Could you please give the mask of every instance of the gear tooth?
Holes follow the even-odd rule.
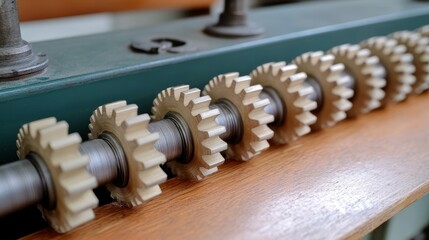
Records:
[[[115,119],[115,124],[118,126],[124,122],[126,118],[127,119],[133,117],[137,115],[138,108],[137,105],[133,104],[129,105],[126,105],[110,109],[109,112],[109,116]]]
[[[235,77],[232,81],[231,87],[233,88],[236,94],[240,94],[242,91],[250,86],[251,78],[248,76],[242,76],[240,77]],[[237,74],[238,76],[238,73]]]
[[[317,103],[314,101],[305,97],[300,97],[294,101],[294,105],[298,107],[304,111],[308,111],[309,112],[315,110],[317,107]]]
[[[259,85],[253,85],[242,90],[240,93],[242,96],[242,101],[244,105],[250,105],[255,103],[255,101],[258,101],[260,93],[261,93],[262,89],[263,89],[261,85],[257,84]],[[269,104],[269,101],[264,100],[264,104],[266,101],[266,105],[265,106]]]
[[[32,122],[23,126],[23,129],[28,129],[27,131],[29,132],[32,137],[36,137],[37,133],[37,132],[39,129],[54,125],[56,123],[56,119],[52,117],[51,118],[47,118]]]
[[[342,72],[346,69],[345,68],[344,64],[335,64],[329,67],[329,72],[330,70],[331,74],[338,75],[342,74],[340,73]]]
[[[231,87],[235,88],[236,82],[236,78],[239,78],[239,73],[237,72],[230,72],[232,73],[223,74],[218,76],[218,84],[222,84],[222,83],[226,85],[227,87]]]
[[[225,160],[224,159],[220,153],[214,153],[216,154],[206,155],[203,157],[204,163],[204,165],[206,169],[210,169],[217,168],[217,166],[219,166],[223,164]],[[226,150],[226,147],[225,148]]]
[[[72,197],[81,194],[79,193],[84,193],[97,187],[97,183],[95,178],[83,169],[85,169],[85,166],[84,166],[80,168],[79,174],[74,173],[66,174],[62,174],[60,181],[60,185],[61,184],[63,189],[66,196]]]
[[[268,142],[264,140],[264,141],[253,142],[251,143],[252,147],[252,154],[257,155],[261,152],[269,148],[269,146],[270,146]]]
[[[331,69],[331,71],[338,68],[338,67],[339,66],[335,67],[331,64],[333,64],[335,60],[335,57],[333,55],[329,54],[328,55],[324,55],[320,57],[320,61],[318,63],[320,68],[323,70],[329,69],[330,67],[335,69]]]
[[[42,145],[42,146],[47,147],[48,143],[58,138],[64,137],[68,135],[68,127],[69,127],[67,123],[63,121],[62,121],[55,124],[48,126],[43,127],[45,128],[39,128],[36,134],[36,139],[38,139]],[[31,124],[30,127],[31,129]]]
[[[253,129],[252,130],[253,134],[254,134],[258,142],[259,141],[268,140],[272,138],[274,134],[274,133],[269,127],[265,125],[262,125]]]
[[[311,128],[307,125],[302,125],[304,126],[297,127],[295,130],[295,134],[300,137],[304,136],[309,133],[311,132]]]
[[[191,100],[189,106],[190,109],[193,116],[196,116],[205,112],[208,111],[209,106],[212,100],[209,96],[201,96],[203,97],[198,97]]]
[[[339,111],[345,111],[349,110],[352,106],[351,102],[346,99],[340,99],[336,101],[335,100],[334,104]]]
[[[152,187],[145,189],[145,191],[141,191],[139,194],[139,198],[140,197],[142,202],[148,201],[154,198],[162,193],[162,192],[159,186],[157,185]],[[137,202],[133,205],[135,206],[140,204],[140,202]]]
[[[314,115],[310,112],[304,112],[300,114],[296,116],[296,117],[301,124],[304,125],[310,125],[314,124],[317,120],[316,116]]]
[[[289,64],[291,65],[286,65],[281,68],[280,75],[281,73],[280,80],[282,81],[286,81],[290,77],[294,75],[298,75],[303,73],[297,73],[297,69],[298,69],[296,65],[294,64]],[[294,78],[296,78],[295,76]]]
[[[124,118],[120,124],[124,124],[127,130],[125,134],[130,135],[130,134],[137,137],[141,135],[146,134],[147,130],[146,130],[150,120],[149,114],[145,114],[137,115],[137,108],[136,108],[134,113],[129,115],[128,118]]]
[[[76,214],[81,213],[87,214],[92,217],[91,218],[82,220],[81,219],[79,225],[88,221],[94,218],[92,209],[97,207],[99,203],[98,199],[92,191],[92,190],[89,189],[83,192],[82,192],[75,198],[72,197],[68,199],[67,206],[69,206],[70,211]]]
[[[299,73],[294,74],[287,78],[287,84],[289,85],[288,89],[289,91],[292,87],[293,89],[294,90],[290,92],[300,91],[303,91],[303,87],[302,86],[304,82],[308,75],[303,72],[299,72]],[[312,88],[309,87],[307,91],[311,90],[312,92]]]
[[[337,112],[330,114],[332,115],[332,119],[336,122],[338,122],[343,120],[347,117],[346,116],[345,112],[341,111]],[[331,123],[327,123],[331,126],[333,125],[332,121]]]
[[[200,178],[197,179],[200,180],[207,176],[212,174],[218,171],[217,167],[213,168],[207,169],[201,167],[199,170],[201,175],[200,174]]]
[[[200,97],[201,91],[199,89],[195,88],[194,88],[192,89],[191,89],[184,91],[180,93],[180,97],[179,101],[185,103],[183,104],[187,105],[192,101],[197,98]]]
[[[115,102],[101,106],[101,108],[96,109],[99,110],[100,110],[98,114],[100,115],[105,114],[109,117],[111,117],[113,113],[113,110],[118,108],[123,107],[127,105],[126,101],[119,101]]]
[[[146,188],[150,188],[155,186],[158,187],[158,185],[166,181],[167,180],[167,176],[163,170],[159,167],[152,167],[140,172],[138,176],[141,182]],[[141,191],[144,192],[146,191]]]
[[[218,137],[211,137],[204,140],[203,140],[202,144],[204,147],[206,154],[204,155],[212,155],[222,151],[226,150],[228,146],[227,146],[226,142],[225,142]]]
[[[264,125],[272,123],[275,120],[273,115],[266,113],[263,108],[259,108],[254,110],[249,113],[249,119],[250,119],[256,122],[256,124],[260,125]]]
[[[264,72],[266,73],[270,72],[271,73],[274,75],[275,75],[279,74],[281,70],[286,64],[285,62],[274,62],[270,63],[266,65],[268,69]]]

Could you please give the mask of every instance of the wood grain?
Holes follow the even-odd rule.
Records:
[[[96,209],[97,219],[67,234],[60,235],[47,228],[26,238],[31,239],[57,238],[74,239],[98,238],[103,239],[283,239],[317,239],[360,238],[429,191],[429,94],[421,96],[415,96],[400,104],[390,106],[354,120],[347,120],[332,128],[305,137],[291,146],[273,147],[259,156],[248,162],[241,163],[229,161],[220,168],[219,172],[203,181],[195,183],[173,179],[162,185],[164,193],[160,197],[134,209],[125,209],[113,204],[106,205]]]
[[[141,9],[177,8],[185,9],[208,8],[213,0],[179,0],[181,1],[173,0],[109,0],[99,1],[77,0],[69,0],[65,1],[53,0],[20,0],[18,3],[20,19],[21,21],[25,21],[70,16],[103,12],[113,12],[130,10]]]

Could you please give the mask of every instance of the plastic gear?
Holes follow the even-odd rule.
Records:
[[[88,137],[92,139],[98,138],[100,134],[105,133],[113,135],[121,146],[126,156],[129,172],[128,183],[126,187],[119,187],[113,184],[108,184],[106,188],[111,192],[111,196],[121,204],[128,207],[133,207],[153,198],[161,193],[160,184],[166,181],[167,176],[160,167],[161,164],[165,163],[166,159],[164,155],[156,150],[154,145],[160,136],[156,133],[152,133],[146,128],[151,118],[146,114],[138,115],[138,107],[134,104],[127,105],[126,101],[119,101],[98,107],[94,112],[90,119],[89,127],[91,132]]]
[[[406,47],[408,53],[412,54],[413,58],[413,63],[415,67],[415,73],[416,81],[413,87],[414,93],[419,94],[428,89],[429,89],[429,38],[425,37],[418,33],[407,31],[402,31],[394,33],[390,36]]]
[[[266,88],[270,88],[275,90],[285,106],[286,111],[285,118],[280,125],[270,126],[274,131],[274,136],[271,140],[277,144],[285,144],[295,140],[311,131],[310,125],[315,123],[317,119],[311,112],[313,110],[317,108],[317,103],[309,99],[308,95],[312,93],[312,88],[305,88],[303,84],[307,76],[305,73],[297,73],[297,66],[292,64],[288,65],[284,62],[278,62],[274,63],[267,63],[257,67],[257,68],[251,72],[252,84],[259,84]]]
[[[25,159],[28,154],[32,152],[38,155],[45,163],[50,172],[55,190],[56,202],[56,206],[54,210],[49,210],[40,205],[38,206],[44,217],[53,228],[58,232],[63,233],[68,231],[91,220],[95,217],[93,210],[98,204],[98,200],[92,190],[98,186],[95,177],[89,174],[86,169],[89,160],[87,156],[82,155],[79,151],[79,146],[81,142],[80,136],[76,133],[68,134],[68,125],[65,121],[57,122],[55,118],[47,118],[23,125],[19,131],[17,143],[17,154],[20,159]]]
[[[351,109],[347,112],[348,116],[353,117],[369,112],[381,106],[381,101],[385,95],[383,88],[386,84],[386,80],[383,78],[385,74],[384,69],[379,65],[379,58],[370,54],[372,53],[367,49],[363,49],[358,45],[352,45],[347,44],[335,47],[328,52],[335,56],[335,63],[340,63],[344,64],[346,69],[352,76],[355,80],[354,95],[351,100],[353,105]]]
[[[200,180],[209,175],[217,171],[217,167],[223,163],[224,159],[220,153],[227,149],[227,145],[219,136],[225,132],[225,128],[219,125],[215,122],[215,118],[219,115],[219,110],[215,109],[210,110],[209,107],[211,100],[209,96],[200,97],[200,89],[189,89],[189,86],[179,86],[163,90],[154,101],[154,105],[152,108],[152,120],[162,120],[168,112],[174,112],[179,114],[187,123],[192,135],[194,154],[192,160],[188,163],[181,163],[178,161],[170,161],[166,163],[166,166],[171,169],[173,173],[179,177],[189,179]]]
[[[407,96],[412,90],[411,85],[415,83],[415,77],[412,75],[416,69],[412,64],[412,56],[406,52],[405,46],[399,44],[396,40],[383,37],[373,37],[361,43],[361,46],[370,50],[372,54],[378,57],[386,72],[386,85],[384,89],[385,93],[385,96],[381,102],[383,106],[391,102],[399,102],[405,100]]]
[[[250,86],[251,80],[250,76],[245,76],[239,77],[239,73],[230,73],[228,74],[220,75],[212,79],[204,88],[203,94],[211,97],[213,104],[220,100],[225,99],[232,103],[238,111],[241,117],[243,125],[243,133],[242,140],[236,144],[228,144],[227,157],[238,160],[249,160],[254,156],[269,148],[269,144],[267,140],[273,137],[273,131],[266,125],[274,121],[274,117],[264,111],[264,107],[268,105],[269,101],[266,99],[263,100],[259,98],[259,95],[262,90],[262,86],[258,85]]]
[[[317,52],[311,52],[305,53],[299,56],[293,61],[297,66],[299,72],[305,72],[310,77],[314,78],[320,85],[323,97],[323,106],[319,106],[320,108],[317,113],[317,121],[312,127],[313,129],[318,130],[329,127],[346,118],[346,112],[353,106],[348,99],[353,96],[353,90],[345,86],[345,79],[341,77],[341,74],[344,69],[344,64],[334,64],[334,56],[329,54],[325,55],[320,51]]]

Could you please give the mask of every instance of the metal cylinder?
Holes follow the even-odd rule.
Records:
[[[234,105],[229,101],[225,99],[221,99],[214,104],[209,107],[212,109],[218,109],[220,113],[218,117],[215,120],[218,124],[225,127],[226,131],[220,135],[220,138],[229,144],[235,144],[241,141],[243,133],[244,132],[242,119],[240,114]]]
[[[79,147],[80,152],[85,155],[89,156],[89,162],[87,166],[87,170],[97,179],[98,186],[105,185],[114,181],[115,181],[118,175],[117,166],[117,160],[115,155],[112,149],[107,142],[101,139],[89,140],[91,141],[82,142]]]
[[[312,88],[313,90],[311,93],[308,97],[310,99],[316,102],[317,104],[317,108],[311,112],[316,113],[322,108],[323,104],[323,92],[321,87],[318,81],[314,78],[310,76],[308,76],[304,82],[303,85],[307,88]]]
[[[219,24],[221,25],[228,26],[245,25],[246,23],[246,17],[247,7],[246,5],[247,1],[243,0],[225,0],[224,3],[224,9],[223,13],[221,13],[219,20]]]
[[[285,122],[287,111],[286,106],[281,99],[275,89],[268,87],[264,87],[263,91],[260,94],[260,98],[263,99],[268,99],[269,103],[264,109],[265,112],[274,116],[274,121],[268,125],[275,126],[282,124],[284,120]]]
[[[20,30],[20,24],[19,20],[16,0],[0,0],[0,80],[17,80],[31,75],[28,74],[38,74],[42,72],[42,70],[46,68],[48,64],[48,59],[46,55],[41,53],[34,54],[30,45],[26,41],[22,40]]]
[[[19,160],[0,167],[0,216],[3,216],[7,214],[23,208],[29,206],[42,202],[44,190],[43,187],[43,182],[35,166],[28,160]]]
[[[15,47],[21,45],[22,43],[20,28],[19,21],[17,6],[17,0],[2,0],[0,3],[0,48]]]
[[[155,148],[166,156],[167,161],[178,159],[182,154],[183,148],[184,148],[181,134],[174,121],[168,118],[159,121],[151,122],[148,126],[148,130],[153,133],[157,132],[159,134],[159,138],[155,144]]]

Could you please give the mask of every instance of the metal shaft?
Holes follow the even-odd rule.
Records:
[[[0,3],[0,48],[12,47],[19,46],[22,42],[20,30],[19,20],[16,0],[2,0]]]
[[[157,132],[159,135],[159,139],[155,144],[155,148],[166,156],[167,161],[177,159],[182,155],[183,147],[184,149],[181,133],[176,125],[172,120],[168,118],[160,121],[152,122],[148,125],[149,132]]]
[[[116,179],[118,175],[117,168],[117,160],[115,155],[110,146],[104,140],[100,139],[96,139],[91,141],[83,142],[79,148],[80,152],[88,156],[89,158],[89,162],[87,166],[87,170],[96,178],[99,186],[104,185],[112,182]]]
[[[230,144],[234,144],[241,141],[244,129],[243,128],[243,123],[240,114],[234,105],[230,101],[226,100],[221,100],[210,106],[213,109],[217,108],[220,113],[218,117],[215,120],[218,124],[226,128],[226,132],[220,135],[221,139]]]
[[[23,208],[32,205],[42,202],[43,196],[43,182],[35,166],[28,160],[19,160],[0,167],[0,216],[3,216],[7,214]]]
[[[261,92],[260,97],[262,99],[268,99],[270,103],[264,108],[265,112],[274,116],[274,121],[269,125],[279,125],[283,123],[284,120],[285,122],[287,111],[286,106],[283,102],[279,96],[279,94],[273,89],[269,87],[264,87],[263,91]]]
[[[225,4],[223,13],[221,13],[219,20],[219,25],[229,26],[242,25],[246,24],[246,12],[247,10],[246,5],[246,1],[244,0],[225,0],[224,3]]]

